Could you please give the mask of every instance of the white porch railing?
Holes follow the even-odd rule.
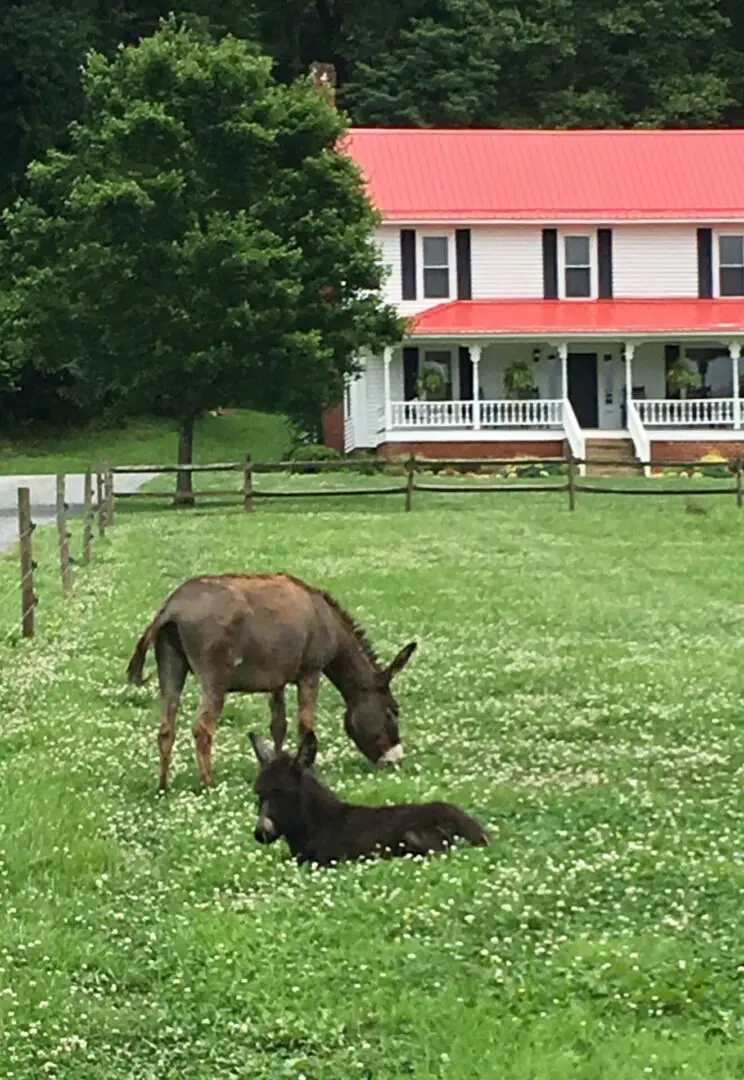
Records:
[[[492,400],[475,403],[471,401],[421,401],[391,402],[390,407],[390,423],[392,429],[428,428],[441,429],[451,428],[464,429],[474,429],[477,423],[484,428],[554,427],[559,429],[563,427],[563,403],[560,399]],[[379,419],[384,427],[384,409]]]
[[[555,427],[559,428],[563,427],[562,401],[558,399],[528,399],[526,400],[501,400],[483,401],[479,403],[481,424],[485,427]]]
[[[694,398],[683,400],[654,399],[634,401],[641,423],[648,426],[691,427],[697,426],[704,427],[717,426],[738,427],[741,423],[741,403],[732,398],[722,398],[700,399]]]
[[[392,428],[469,428],[473,426],[473,401],[449,401],[422,401],[392,402],[390,406]]]
[[[566,398],[561,402],[562,408],[563,426],[573,457],[583,461],[586,455],[586,447],[584,434],[578,422],[570,401]],[[585,471],[585,466],[581,464],[580,469],[581,476]]]
[[[644,403],[631,398],[627,402],[627,425],[633,444],[636,457],[639,461],[646,463],[650,462],[650,441],[640,413],[639,406]],[[650,464],[644,464],[644,471],[647,476],[650,472]]]

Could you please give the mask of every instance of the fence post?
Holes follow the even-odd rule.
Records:
[[[68,542],[70,534],[67,529],[66,515],[67,505],[65,501],[65,477],[62,473],[56,476],[56,511],[61,573],[63,588],[66,595],[70,595],[72,591],[72,577]]]
[[[90,563],[91,551],[91,545],[93,529],[93,506],[92,475],[89,468],[86,472],[84,480],[84,519],[83,542],[83,565],[87,565]]]
[[[114,475],[110,462],[106,462],[106,467],[104,484],[106,509],[105,510],[105,526],[113,526],[115,518],[114,479]]]
[[[412,508],[412,497],[414,488],[414,484],[416,464],[416,458],[413,452],[406,463],[407,479],[405,497],[405,511],[410,512]]]
[[[99,469],[96,473],[96,495],[98,523],[98,532],[99,538],[105,538],[105,522],[104,517],[105,513],[104,496],[104,486],[102,474]]]
[[[737,506],[740,510],[744,505],[744,492],[742,468],[742,458],[737,456],[735,465],[736,471],[736,494]]]
[[[567,487],[569,499],[569,509],[571,512],[575,511],[575,471],[576,467],[574,458],[573,451],[569,449],[568,458],[568,480]]]
[[[254,508],[253,505],[253,477],[252,460],[250,455],[246,455],[244,463],[243,478],[243,508],[245,512],[252,512]]]
[[[34,634],[34,618],[36,599],[34,592],[33,573],[35,566],[32,555],[32,534],[35,527],[31,519],[30,492],[29,487],[18,487],[18,519],[20,546],[20,558],[22,609],[22,633],[24,638],[32,638]]]

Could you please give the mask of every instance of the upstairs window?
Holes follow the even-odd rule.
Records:
[[[449,242],[449,238],[445,236],[426,236],[422,238],[423,291],[424,298],[439,299],[447,299],[450,295]]]
[[[744,235],[720,235],[719,240],[719,293],[721,297],[744,296]]]
[[[564,240],[564,286],[566,298],[590,298],[592,294],[591,244],[589,235],[565,235]]]

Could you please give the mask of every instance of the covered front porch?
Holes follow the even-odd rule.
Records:
[[[386,349],[381,360],[382,392],[376,418],[376,446],[386,452],[398,451],[409,444],[436,454],[438,444],[494,444],[494,453],[518,454],[523,443],[525,455],[538,453],[542,444],[550,444],[551,452],[567,443],[576,458],[586,458],[586,438],[630,440],[637,461],[648,462],[653,458],[653,444],[690,443],[689,450],[742,441],[743,390],[739,365],[744,334],[744,303],[734,301],[645,301],[657,321],[662,312],[670,330],[661,332],[647,313],[639,325],[636,301],[530,302],[531,308],[566,322],[564,334],[559,326],[514,325],[514,306],[527,307],[516,302],[461,301],[429,310],[417,319],[410,338],[400,349]],[[698,323],[704,314],[697,305],[709,306],[706,328],[690,326],[691,316],[678,308],[693,306]],[[436,325],[444,314],[457,315],[458,334]],[[482,307],[489,307],[490,325],[469,325]],[[623,316],[628,327],[600,325],[610,316]]]

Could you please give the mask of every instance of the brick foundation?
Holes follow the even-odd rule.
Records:
[[[387,442],[378,446],[378,454],[390,460],[413,453],[428,460],[461,459],[551,458],[564,456],[564,440],[557,439],[548,441],[480,441],[458,442]]]
[[[342,402],[333,406],[329,406],[322,412],[322,432],[324,444],[342,453],[344,452],[344,407]]]
[[[712,439],[697,441],[652,441],[650,445],[652,462],[662,464],[666,462],[697,462],[708,453],[716,453],[727,459],[732,460],[739,456],[744,457],[744,438],[740,441],[717,441]]]

